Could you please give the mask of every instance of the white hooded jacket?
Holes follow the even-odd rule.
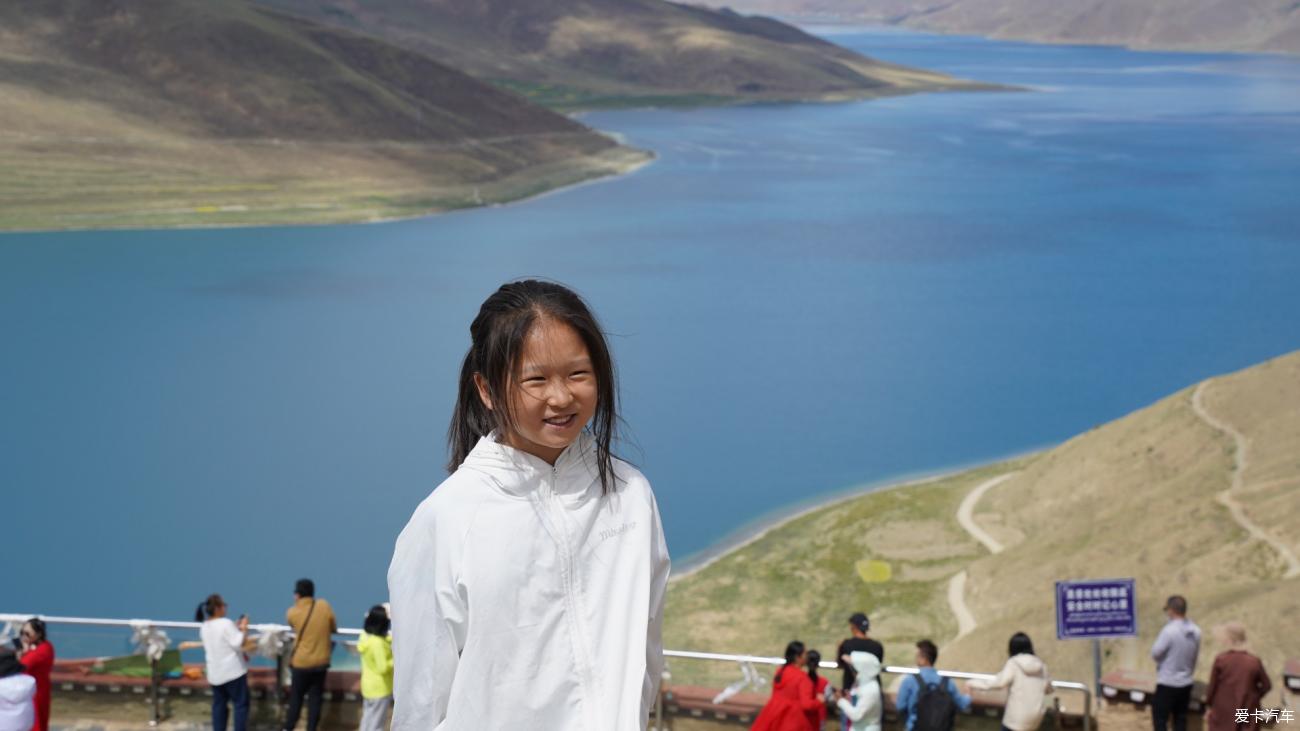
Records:
[[[882,727],[882,716],[883,706],[880,686],[878,679],[881,669],[880,661],[870,652],[855,651],[850,654],[850,661],[856,673],[852,694],[853,701],[843,698],[837,701],[837,706],[843,715],[849,719],[852,731],[880,731]]]
[[[662,675],[662,610],[670,563],[655,499],[646,478],[628,464],[614,460],[615,480],[608,495],[601,494],[594,439],[585,433],[551,464],[496,441],[495,433],[481,439],[457,471],[422,502],[399,537],[388,575],[393,624],[394,684],[393,731],[486,731],[524,729],[543,731],[630,731],[644,729]]]
[[[33,700],[36,689],[35,679],[28,675],[19,673],[0,678],[0,731],[30,731],[35,721],[34,704]]]
[[[981,689],[994,689],[1009,688],[1002,724],[1013,731],[1031,731],[1038,728],[1045,713],[1044,696],[1052,691],[1046,665],[1036,655],[1024,653],[1010,657],[995,679],[988,681],[978,679],[970,681],[969,687]]]

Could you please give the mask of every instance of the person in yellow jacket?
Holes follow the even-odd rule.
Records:
[[[385,731],[387,720],[393,701],[393,666],[392,641],[389,632],[391,624],[387,611],[381,604],[371,608],[364,622],[363,631],[357,644],[357,649],[361,657],[361,691],[363,698],[363,711],[360,731]]]

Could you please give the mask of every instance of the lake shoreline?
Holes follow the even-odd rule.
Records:
[[[731,531],[709,546],[688,555],[675,564],[669,579],[670,583],[690,576],[761,539],[770,533],[793,521],[815,512],[862,497],[869,494],[929,484],[1000,464],[1041,454],[1056,445],[1049,444],[990,459],[897,475],[839,490],[768,512]],[[794,513],[785,514],[788,509]]]

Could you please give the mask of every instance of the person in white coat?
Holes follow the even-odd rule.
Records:
[[[9,647],[0,648],[0,731],[31,731],[36,721],[34,698],[36,691],[36,683],[35,678],[24,673],[23,666]]]
[[[846,662],[855,670],[855,680],[852,689],[843,691],[837,705],[841,714],[849,720],[851,731],[881,731],[883,706],[879,677],[881,670],[881,663],[874,654],[863,651],[853,651]]]
[[[1030,637],[1023,633],[1015,633],[1009,641],[1009,658],[993,681],[978,679],[969,681],[968,687],[985,690],[1009,688],[1002,723],[1003,731],[1034,731],[1039,728],[1045,713],[1044,696],[1052,692],[1051,682],[1045,663],[1035,655]]]
[[[661,630],[669,561],[658,511],[649,483],[639,471],[610,454],[617,417],[613,362],[602,332],[584,302],[570,290],[552,282],[524,281],[506,284],[485,301],[470,328],[472,343],[461,370],[458,398],[449,434],[451,475],[422,502],[398,538],[388,575],[393,617],[394,692],[393,731],[484,731],[526,729],[541,731],[638,731],[645,728],[663,670]]]

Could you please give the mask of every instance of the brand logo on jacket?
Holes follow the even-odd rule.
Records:
[[[597,543],[602,543],[611,538],[621,536],[636,528],[637,523],[633,521],[621,525],[615,528],[605,529],[599,532],[597,536]]]

